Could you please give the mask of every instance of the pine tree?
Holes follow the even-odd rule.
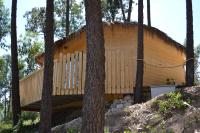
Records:
[[[187,26],[186,42],[186,84],[187,86],[191,86],[194,85],[194,49],[193,32],[193,17],[192,4],[192,0],[186,0],[186,14],[187,24],[186,28]]]
[[[139,103],[142,102],[142,95],[143,79],[143,66],[144,66],[143,62],[144,56],[143,35],[143,0],[139,0],[138,5],[138,36],[137,53],[137,65],[136,78],[134,94],[134,101],[135,103]]]
[[[83,103],[83,114],[82,133],[103,133],[104,131],[104,122],[105,94],[105,52],[104,43],[103,26],[102,22],[101,5],[100,0],[85,0],[86,19],[87,45],[87,52],[86,73],[87,73],[86,78],[86,82],[84,98]]]
[[[12,5],[11,22],[11,59],[12,83],[11,82],[12,90],[12,102],[13,120],[13,125],[17,125],[18,122],[21,114],[20,102],[19,89],[19,77],[18,60],[17,43],[16,19],[17,7],[17,0],[12,0]]]
[[[45,40],[45,47],[44,66],[44,76],[43,83],[42,98],[41,102],[40,119],[40,133],[50,133],[51,131],[51,127],[52,109],[52,100],[53,82],[53,54],[54,36],[54,0],[47,0],[46,13],[45,28],[45,32],[44,36]]]

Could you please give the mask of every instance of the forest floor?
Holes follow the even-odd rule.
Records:
[[[109,109],[105,115],[105,133],[124,133],[122,132],[130,133],[134,132],[153,133],[192,133],[196,133],[200,132],[200,86],[195,86],[193,87],[183,88],[172,93],[161,95],[144,103],[139,104],[135,104],[130,106],[118,109],[117,110]],[[64,124],[53,128],[52,131],[54,133],[65,133],[69,132],[73,133],[80,132],[81,124],[81,117]]]

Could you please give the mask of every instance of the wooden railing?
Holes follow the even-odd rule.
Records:
[[[54,61],[54,88],[53,95],[75,95],[84,94],[85,79],[86,73],[86,53],[77,51],[76,53],[70,54],[70,53],[66,55],[60,54],[59,59]],[[134,67],[134,60],[130,60],[130,52],[128,51],[110,50],[106,50],[105,55],[106,59],[105,66],[106,75],[105,86],[105,91],[108,95],[109,94],[133,93],[133,85],[134,71],[133,73]]]
[[[38,101],[41,99],[42,90],[43,80],[43,68],[41,68],[30,75],[21,80],[20,81],[20,99],[22,107],[24,105],[25,105]]]
[[[54,60],[54,66],[53,87],[54,85],[53,91],[53,95],[80,95],[84,94],[85,79],[86,73],[86,53],[81,51],[77,51],[74,53],[60,54],[58,59]],[[131,60],[130,51],[115,50],[106,50],[105,55],[106,59],[105,66],[106,75],[105,86],[105,90],[106,94],[116,94],[133,93],[133,88],[134,68],[135,68],[133,58]],[[37,101],[41,99],[42,88],[43,82],[43,69],[40,69],[29,76],[25,78],[20,81],[20,92],[22,106],[23,105]]]
[[[72,54],[68,53],[67,55],[60,54],[58,59],[54,61],[54,75],[53,79],[54,83],[53,95],[72,95],[83,94],[84,92],[85,77],[86,65],[86,54],[83,52],[78,52],[78,51]]]

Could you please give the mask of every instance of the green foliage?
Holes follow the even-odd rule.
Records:
[[[35,62],[35,55],[43,51],[42,44],[39,40],[41,40],[40,39],[36,33],[32,32],[26,32],[24,36],[20,36],[18,43],[18,50],[19,56],[18,60],[19,74],[20,78],[22,78],[32,72],[36,69],[38,68],[38,67]],[[10,120],[12,118],[10,104],[10,99],[11,79],[11,59],[10,55],[4,55],[0,57],[0,103],[2,106],[2,108],[0,110],[0,121]]]
[[[67,128],[67,133],[79,133],[79,130],[74,128],[69,128],[68,130]]]
[[[102,3],[101,4],[103,17],[106,21],[110,22],[115,21],[116,17],[117,14],[119,13],[120,5],[118,0],[102,0]]]
[[[41,41],[40,41],[37,33],[29,31],[27,31],[24,36],[21,35],[18,42],[18,50],[20,59],[19,62],[19,70],[23,70],[21,72],[20,78],[21,78],[25,75],[27,75],[29,74],[38,68],[38,66],[35,62],[35,56],[43,51],[43,49]]]
[[[5,8],[5,7],[2,0],[0,0],[0,46],[1,48],[5,48],[6,46],[5,41],[4,39],[9,32],[10,30],[10,25],[9,21],[10,23],[9,14],[9,10]]]
[[[156,103],[158,104],[159,108],[159,112],[165,115],[167,115],[171,113],[172,111],[177,109],[180,110],[184,110],[186,108],[186,104],[185,106],[182,95],[180,92],[172,92],[168,94],[166,94],[166,97],[168,97],[164,100],[157,100]]]
[[[131,133],[131,131],[126,130],[122,133]]]
[[[26,28],[27,31],[37,32],[39,34],[44,33],[45,12],[45,7],[36,7],[31,10],[32,11],[27,11],[23,17],[27,19]],[[121,9],[120,4],[118,0],[102,0],[101,2],[102,12],[102,16],[104,21],[112,22],[113,21],[122,21],[123,19],[121,12]],[[55,13],[55,37],[60,38],[64,37],[65,35],[66,15],[66,0],[56,0],[55,3],[54,9]],[[69,11],[70,20],[69,18],[70,24],[70,28],[69,26],[70,33],[72,33],[79,29],[85,22],[84,23],[83,8],[84,10],[83,1],[71,0],[70,7],[70,13]],[[123,0],[123,6],[126,17],[128,13],[129,4],[129,0]],[[133,5],[137,5],[136,4],[133,0]]]
[[[199,79],[199,74],[198,70],[199,64],[200,50],[200,45],[199,45],[195,48],[194,52],[194,56],[195,58],[194,62],[195,64],[194,63],[195,76],[194,74],[195,78],[195,83],[199,84],[198,83],[200,82]]]
[[[149,126],[149,125],[145,127],[148,131],[148,132],[143,132],[145,133],[149,133],[149,132],[152,133],[173,133],[175,132],[171,129],[167,129],[165,125],[165,121],[163,120],[159,125],[155,127],[156,126]]]
[[[79,29],[84,23],[84,18],[82,13],[83,11],[83,2],[79,2],[79,3],[75,0],[71,0],[70,6],[69,19],[70,23],[69,32],[72,33]],[[66,16],[66,0],[56,0],[55,3],[55,7],[56,23],[56,28],[55,33],[57,37],[64,37],[65,35]]]
[[[71,27],[70,25],[70,33],[72,33],[79,29],[84,23],[84,18],[81,13],[82,13],[83,9],[83,4],[82,2],[79,4],[74,0],[72,2],[71,11],[71,15],[70,13],[71,18],[70,23]]]
[[[4,77],[2,76],[4,76],[3,73],[4,69],[3,71],[4,67],[4,65],[5,63],[2,57],[0,59],[0,83],[2,81]]]
[[[122,17],[121,7],[119,1],[120,0],[101,0],[101,4],[102,12],[103,20],[106,21],[110,22],[117,21],[123,21],[123,15]],[[129,2],[131,0],[122,0],[123,4],[122,5],[124,10],[125,16],[128,16]],[[133,0],[133,6],[136,5],[136,2]]]
[[[2,106],[0,110],[0,121],[9,119],[10,118],[9,107],[10,103],[9,100],[8,95],[10,91],[10,87],[11,77],[10,72],[11,74],[10,69],[10,57],[9,55],[5,55],[1,57],[0,58],[0,97],[1,101],[0,101]]]
[[[39,126],[39,115],[38,113],[30,112],[23,112],[20,119],[18,124],[14,127],[12,127],[12,123],[11,121],[4,123],[0,123],[0,132],[3,133],[18,133],[16,132],[25,133],[35,133],[37,130]]]
[[[26,126],[21,118],[18,124],[18,125],[13,128],[13,132],[16,132],[17,133],[17,131],[23,133],[34,133],[38,130],[39,124],[40,123],[36,123],[26,124]]]
[[[27,11],[24,15],[24,17],[27,21],[26,26],[26,30],[29,31],[36,32],[39,34],[44,33],[45,12],[45,7],[33,7],[31,11]],[[83,0],[80,1],[76,0],[71,0],[70,3],[70,10],[69,14],[70,20],[69,18],[70,24],[69,30],[71,34],[72,33],[79,29],[85,23],[83,14],[84,10]],[[121,7],[119,1],[120,0],[101,0],[102,14],[103,20],[106,21],[110,22],[115,21],[123,21],[123,19],[121,11]],[[66,0],[55,0],[54,12],[55,18],[55,37],[60,38],[64,37],[65,35],[66,15]],[[129,7],[129,1],[131,0],[123,0],[123,6],[126,17],[127,16]],[[133,5],[137,5],[135,1],[133,1]]]
[[[5,55],[0,57],[0,100],[0,105],[2,105],[1,109],[0,110],[0,122],[3,121],[11,120],[12,116],[10,104],[10,99],[11,81],[11,59],[10,55]],[[19,59],[18,65],[19,69],[19,74],[21,78],[24,74],[24,71],[25,65],[24,61],[20,58]]]
[[[24,111],[23,113],[22,111],[21,117],[23,120],[23,121],[25,125],[30,125],[34,123],[37,123],[39,120],[39,113],[33,112],[28,112]],[[29,122],[30,123],[27,122],[28,120]],[[25,124],[25,123],[29,123],[27,124]]]
[[[11,121],[7,121],[5,122],[1,122],[0,125],[0,133],[12,133],[12,122]]]
[[[45,25],[44,27],[45,17],[45,7],[33,7],[31,11],[27,11],[24,15],[24,18],[26,18],[27,22],[25,26],[25,29],[28,31],[40,33],[44,33],[44,29]]]
[[[27,21],[26,26],[26,30],[29,31],[35,32],[39,34],[44,33],[45,12],[45,7],[34,7],[36,8],[32,8],[32,10],[25,13],[24,18],[26,18]],[[66,0],[56,0],[55,3],[54,9],[55,13],[55,33],[56,37],[61,38],[65,36],[65,32],[66,14],[65,16],[66,10]],[[82,2],[78,3],[76,0],[72,0],[70,6],[70,15],[69,13],[70,19],[70,33],[74,32],[82,26],[84,22],[83,15],[82,16],[83,8],[83,4]]]
[[[122,130],[124,131],[120,131],[120,133],[133,133],[129,130]],[[111,133],[109,130],[109,128],[104,128],[104,133]]]
[[[5,55],[5,56],[0,57],[0,87],[1,89],[6,88],[7,88],[10,82],[10,77],[9,76],[10,72],[9,74],[10,70],[9,71],[10,63],[10,56],[9,55]]]
[[[3,109],[3,105],[4,104],[0,103],[0,111]]]

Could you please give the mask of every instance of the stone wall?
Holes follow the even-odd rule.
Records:
[[[123,99],[115,99],[111,105],[110,106],[109,112],[110,111],[114,111],[112,112],[118,111],[124,108],[132,105],[133,103],[133,96],[131,95],[126,95],[126,97],[125,95]]]
[[[70,121],[81,116],[81,108],[77,108],[75,109],[63,109],[58,112],[54,112],[52,118],[52,126],[54,126],[62,124]],[[125,94],[122,99],[114,99],[111,103],[107,103],[105,107],[106,108],[106,112],[115,113],[115,112],[120,111],[125,108],[133,105],[134,103],[133,99],[133,94]],[[146,101],[150,99],[151,97],[150,91],[150,87],[144,87],[142,91],[143,99],[143,101]]]

